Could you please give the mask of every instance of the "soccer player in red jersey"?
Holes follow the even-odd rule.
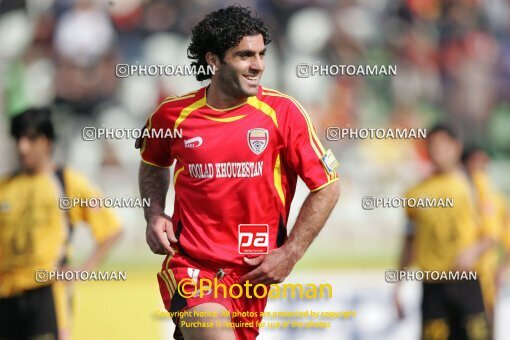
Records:
[[[214,68],[214,74],[197,73],[197,80],[211,79],[209,86],[179,97],[170,97],[162,103],[146,122],[147,131],[168,130],[182,132],[182,138],[145,138],[138,141],[142,159],[139,175],[140,196],[151,199],[151,207],[144,210],[147,223],[147,242],[154,253],[166,255],[158,280],[163,301],[168,311],[191,311],[173,319],[176,325],[175,338],[196,339],[254,339],[258,334],[258,323],[268,297],[256,298],[251,291],[245,291],[238,297],[211,294],[183,296],[181,284],[184,280],[216,279],[227,286],[244,283],[269,285],[283,281],[320,231],[339,197],[338,175],[334,169],[339,165],[330,150],[326,151],[321,144],[309,117],[301,105],[292,97],[258,85],[264,70],[264,55],[270,39],[266,25],[246,8],[232,6],[209,14],[194,28],[188,54],[197,68],[208,66]],[[298,175],[311,191],[304,203],[292,231],[287,234],[287,221]],[[165,199],[170,179],[168,168],[174,164],[175,207],[172,218],[164,214]],[[235,328],[207,326],[207,322],[224,325],[232,322]],[[230,318],[228,312],[247,312]]]

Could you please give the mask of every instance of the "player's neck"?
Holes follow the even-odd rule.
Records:
[[[223,110],[228,109],[232,107],[239,106],[247,101],[247,97],[234,97],[228,94],[224,91],[217,84],[211,83],[206,89],[206,102],[208,106],[216,109]]]
[[[460,171],[460,167],[458,165],[442,169],[436,168],[435,173],[437,175],[447,175],[456,173]]]
[[[33,168],[24,170],[28,173],[33,174],[53,173],[56,169],[56,166],[52,159],[50,158],[51,159],[43,160],[34,166]]]

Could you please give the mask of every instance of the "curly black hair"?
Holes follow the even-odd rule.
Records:
[[[249,36],[262,34],[265,46],[271,42],[267,26],[262,20],[252,14],[250,8],[234,5],[210,13],[192,29],[192,37],[191,42],[188,48],[188,58],[195,60],[190,64],[197,69],[207,69],[207,64],[205,56],[208,51],[218,55],[223,62],[224,54],[229,48],[235,47],[241,41],[244,36]],[[207,72],[196,72],[196,79],[200,81],[208,79],[213,76]]]

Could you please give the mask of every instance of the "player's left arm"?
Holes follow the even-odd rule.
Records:
[[[332,210],[339,198],[340,188],[338,181],[338,176],[335,169],[339,164],[330,150],[326,151],[321,144],[309,117],[300,104],[292,98],[288,97],[282,101],[285,106],[278,121],[285,143],[285,153],[284,158],[287,167],[295,171],[311,191],[302,206],[295,224],[287,240],[282,247],[274,249],[265,256],[261,256],[253,259],[243,259],[248,264],[257,267],[242,278],[243,281],[248,280],[254,284],[259,283],[269,284],[283,282],[290,273],[294,266],[304,254],[323,227]]]
[[[340,186],[338,180],[318,191],[309,194],[302,206],[295,224],[286,242],[282,247],[275,249],[265,256],[250,259],[245,257],[245,263],[258,267],[243,277],[240,281],[248,281],[254,284],[260,283],[267,284],[279,283],[283,282],[290,273],[295,265],[302,257],[311,244],[323,227],[327,219],[338,200],[340,195]]]
[[[94,248],[82,265],[80,265],[80,270],[87,271],[92,270],[102,263],[113,247],[120,239],[122,235],[122,228],[119,220],[112,208],[100,207],[101,208],[76,207],[71,210],[71,219],[74,225],[81,220],[89,226],[96,243]],[[102,197],[101,192],[92,186],[87,179],[75,173],[68,171],[66,175],[71,197],[90,198]]]

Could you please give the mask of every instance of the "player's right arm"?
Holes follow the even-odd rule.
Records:
[[[120,239],[122,235],[122,227],[121,223],[113,209],[103,207],[97,208],[74,206],[69,212],[69,216],[71,225],[75,225],[80,222],[85,222],[89,227],[96,244],[94,249],[80,267],[80,270],[85,271],[92,270],[102,263],[113,247]],[[66,192],[69,197],[85,199],[89,199],[103,196],[101,192],[96,188],[83,176],[70,169],[66,168],[64,172],[64,181],[67,187]],[[71,268],[66,268],[67,264],[59,270],[71,270]]]
[[[147,222],[146,236],[146,240],[151,250],[157,254],[168,254],[175,255],[171,245],[177,243],[170,217],[164,213],[166,195],[169,187],[170,177],[169,167],[173,164],[173,158],[170,151],[171,147],[171,140],[164,138],[145,138],[139,142],[141,148],[140,152],[142,160],[139,170],[139,174],[138,178],[141,197],[150,200],[149,206],[144,208],[144,216]],[[167,111],[166,107],[163,102],[148,120],[145,129],[149,130],[154,129],[169,129],[173,128],[173,123]]]
[[[151,250],[157,254],[169,254],[174,255],[174,251],[170,244],[176,244],[177,240],[174,234],[172,224],[169,216],[164,213],[165,199],[169,186],[169,169],[163,168],[147,164],[142,161],[139,170],[139,189],[142,198],[150,200],[150,205],[144,208],[144,215],[147,222],[146,235],[146,240]]]
[[[414,226],[413,222],[409,219],[406,229],[406,233],[404,237],[402,249],[399,262],[399,270],[404,270],[409,267],[412,261],[412,256],[414,244]]]

